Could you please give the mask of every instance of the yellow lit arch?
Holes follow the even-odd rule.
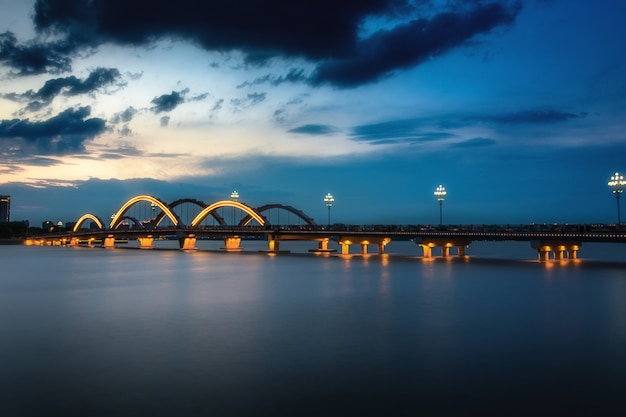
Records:
[[[156,198],[151,196],[144,195],[140,195],[132,198],[125,203],[114,216],[112,220],[110,225],[110,229],[113,230],[117,228],[121,222],[122,219],[127,210],[134,204],[141,201],[146,201],[152,203],[161,209],[170,220],[177,226],[179,225],[180,221],[176,215],[171,211],[167,205]]]
[[[78,219],[74,226],[73,231],[74,232],[78,231],[83,223],[88,220],[93,220],[102,231],[103,227],[104,227],[102,221],[96,216],[92,214],[87,213]]]
[[[211,212],[219,208],[224,207],[232,207],[237,208],[243,211],[253,218],[261,225],[265,225],[265,219],[260,215],[253,209],[245,204],[230,200],[224,200],[212,204],[208,206],[199,213],[194,219],[191,224],[191,227],[195,227],[201,223]]]

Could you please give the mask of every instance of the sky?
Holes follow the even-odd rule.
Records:
[[[0,0],[0,194],[12,195],[11,220],[70,222],[89,212],[105,219],[133,196],[147,194],[168,202],[190,197],[209,203],[227,199],[235,189],[243,202],[253,207],[276,203],[294,206],[323,224],[327,217],[324,195],[333,193],[332,222],[355,224],[438,224],[440,208],[433,193],[440,183],[449,191],[443,204],[444,224],[605,223],[616,222],[616,200],[607,183],[613,173],[626,170],[626,29],[624,0],[502,0],[498,1],[412,0],[243,0],[231,2],[180,0]]]

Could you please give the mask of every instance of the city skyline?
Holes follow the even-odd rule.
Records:
[[[548,0],[463,2],[380,0],[360,2],[302,2],[292,9],[284,2],[243,1],[231,6],[177,2],[0,1],[3,13],[0,17],[0,195],[12,195],[12,220],[72,222],[87,211],[105,217],[135,195],[148,194],[167,202],[193,197],[208,203],[226,199],[237,189],[243,202],[255,207],[274,202],[294,206],[323,224],[326,218],[325,194],[334,194],[333,223],[438,224],[440,207],[433,193],[441,183],[448,193],[443,204],[443,224],[616,222],[615,199],[606,183],[616,171],[625,172],[626,59],[621,50],[626,31],[621,22],[626,4],[617,0],[602,2]]]

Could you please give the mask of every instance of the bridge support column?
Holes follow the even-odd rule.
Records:
[[[108,235],[107,237],[103,239],[102,246],[102,247],[107,248],[114,248],[115,246],[115,239],[114,235]]]
[[[554,253],[554,259],[557,260],[562,260],[564,259],[565,247],[563,246],[559,246],[555,248]]]
[[[330,239],[328,238],[324,238],[326,239],[319,240],[317,249],[311,249],[307,250],[310,252],[317,253],[327,253],[336,252],[336,249],[329,249],[328,246]]]
[[[179,245],[181,249],[186,250],[195,250],[196,237],[195,234],[190,234],[187,236],[179,238]]]
[[[538,252],[538,259],[540,262],[544,262],[549,261],[550,258],[549,253],[550,255],[550,251],[545,249],[539,249]]]
[[[280,242],[277,240],[272,238],[268,240],[268,245],[269,251],[274,252],[275,252],[280,250]]]
[[[457,246],[457,253],[459,257],[464,257],[465,255],[465,249],[466,249],[464,245],[462,246]]]
[[[423,257],[426,258],[431,258],[432,256],[432,247],[426,244],[421,244],[419,245],[423,250]]]
[[[565,254],[567,254],[567,259],[577,259],[577,252],[580,248],[581,244],[580,242],[554,242],[536,241],[532,241],[530,246],[538,251],[538,260],[541,262],[545,262],[550,260],[550,252],[554,252],[554,260],[565,260]]]
[[[450,246],[446,245],[445,245],[441,247],[442,257],[449,257],[450,255]]]
[[[154,241],[153,237],[154,236],[151,235],[144,237],[139,237],[138,240],[140,245],[140,249],[153,249],[154,247],[153,241]]]
[[[78,238],[74,237],[72,237],[70,241],[70,246],[76,246],[80,243],[79,242]]]
[[[384,254],[386,245],[391,242],[391,239],[389,238],[384,238],[382,241],[377,244],[378,254],[380,255]]]
[[[226,251],[240,251],[244,249],[240,247],[241,238],[238,236],[234,236],[232,237],[228,237],[224,239],[225,244],[225,248],[221,248]]]
[[[362,243],[361,246],[361,254],[365,255],[366,254],[368,253],[368,244],[364,243]]]
[[[350,243],[340,242],[341,248],[341,254],[344,255],[348,255],[349,253],[349,249]]]

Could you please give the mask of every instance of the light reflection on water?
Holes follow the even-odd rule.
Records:
[[[589,246],[590,252],[610,257],[604,263],[597,260],[539,263],[528,245],[492,248],[478,245],[463,258],[423,259],[414,244],[388,246],[389,255],[311,255],[310,244],[298,242],[292,255],[257,254],[265,242],[243,242],[245,253],[184,252],[172,250],[111,250],[80,248],[0,247],[0,330],[3,336],[0,346],[0,415],[58,414],[107,415],[372,415],[538,415],[576,413],[619,415],[626,379],[626,264],[617,262],[615,247]]]

